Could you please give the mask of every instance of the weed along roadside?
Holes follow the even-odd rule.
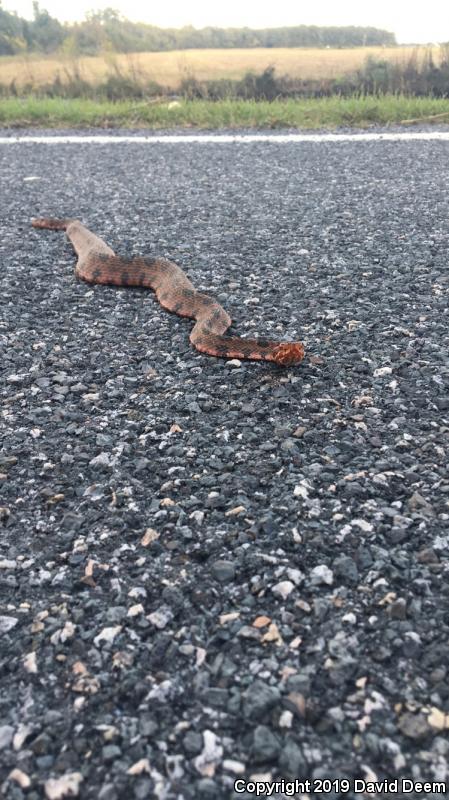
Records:
[[[379,96],[328,97],[320,98],[275,100],[271,102],[250,100],[223,100],[215,102],[203,100],[116,101],[96,101],[89,99],[70,99],[29,97],[0,99],[0,127],[7,128],[59,127],[80,128],[141,128],[166,130],[179,128],[208,130],[225,129],[280,129],[284,128],[315,129],[346,127],[366,128],[377,125],[401,124],[405,121],[413,123],[434,121],[444,125],[449,118],[449,99],[443,98],[383,95]]]

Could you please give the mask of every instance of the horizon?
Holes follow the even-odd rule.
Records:
[[[191,25],[195,28],[213,27],[224,28],[275,28],[314,25],[318,27],[371,27],[394,32],[398,44],[424,44],[449,42],[449,15],[447,11],[447,3],[442,0],[429,0],[422,12],[410,6],[408,0],[398,0],[394,4],[389,0],[380,0],[370,10],[356,0],[340,0],[337,10],[333,0],[317,0],[312,9],[302,9],[300,13],[292,10],[290,0],[278,0],[275,9],[261,9],[257,0],[247,0],[246,4],[235,0],[228,0],[224,7],[213,7],[205,0],[190,0],[188,6],[181,0],[169,0],[161,7],[147,11],[142,8],[139,0],[112,0],[108,1],[81,0],[75,4],[67,4],[62,12],[59,0],[40,0],[40,8],[62,22],[81,22],[89,11],[100,11],[111,7],[131,22],[140,22],[162,28],[180,28]],[[32,0],[3,0],[2,8],[27,19],[33,19]]]

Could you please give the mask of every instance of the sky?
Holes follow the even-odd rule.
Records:
[[[162,3],[147,3],[142,0],[66,0],[62,5],[61,0],[40,0],[40,6],[62,21],[75,21],[83,19],[86,11],[112,7],[131,20],[145,22],[162,27],[180,27],[191,24],[195,27],[213,26],[224,27],[252,27],[256,28],[301,25],[369,25],[394,32],[399,43],[420,43],[449,41],[449,0],[429,0],[415,4],[412,0],[373,0],[367,3],[362,0],[315,0],[311,3],[295,3],[290,0],[278,0],[265,3],[261,0],[227,0],[220,2],[209,0],[166,0]],[[32,0],[3,0],[3,8],[9,11],[16,11],[23,17],[32,18]]]

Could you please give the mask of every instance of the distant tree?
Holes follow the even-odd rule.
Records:
[[[107,7],[106,9],[96,11],[94,10],[88,11],[85,16],[88,21],[94,20],[104,25],[104,24],[120,22],[125,19],[120,15],[119,11],[111,7]]]
[[[301,47],[346,47],[370,45],[396,45],[394,34],[376,28],[351,26],[337,27],[299,26],[261,29],[208,27],[200,29],[189,26],[178,29],[164,29],[142,23],[133,23],[122,16],[118,11],[111,7],[98,11],[92,10],[87,13],[83,22],[63,25],[40,6],[38,0],[33,1],[33,20],[29,22],[3,9],[0,1],[0,54],[10,54],[23,50],[39,50],[48,53],[61,49],[74,54],[95,54],[105,50],[117,52],[167,51],[177,49],[208,48]]]
[[[33,20],[28,27],[28,33],[32,48],[41,50],[47,53],[55,51],[62,43],[65,37],[64,26],[55,18],[51,17],[48,11],[41,9],[37,0],[33,0]]]
[[[15,12],[11,13],[3,9],[1,0],[0,1],[0,55],[12,55],[26,48],[27,44],[23,35],[23,21]]]

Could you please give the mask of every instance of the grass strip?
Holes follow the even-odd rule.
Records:
[[[312,129],[396,124],[406,120],[416,123],[434,117],[440,123],[445,121],[441,115],[449,114],[449,99],[395,95],[370,96],[357,95],[343,98],[336,96],[308,99],[289,99],[270,102],[249,100],[226,100],[214,102],[202,100],[118,102],[96,101],[89,99],[40,98],[34,96],[0,99],[0,127],[50,127],[148,128],[152,129],[195,128],[204,130],[246,128],[262,129],[291,128]]]

